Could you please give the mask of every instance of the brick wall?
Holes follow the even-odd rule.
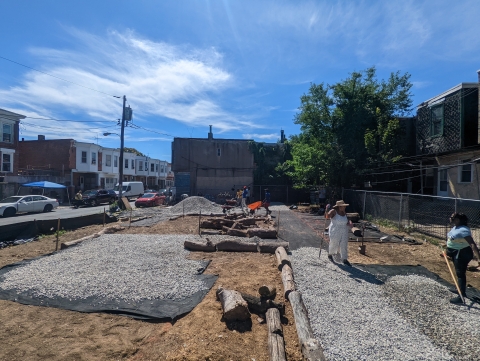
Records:
[[[75,168],[75,152],[73,146],[74,139],[59,139],[57,140],[46,140],[20,141],[18,144],[18,153],[20,154],[19,167],[23,169],[34,167],[40,169],[51,169],[57,171],[63,171],[68,172],[73,168]]]

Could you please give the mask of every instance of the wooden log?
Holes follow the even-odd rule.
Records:
[[[239,223],[244,226],[251,226],[256,224],[257,219],[255,218],[245,218],[237,220],[237,223]]]
[[[80,243],[84,241],[99,237],[103,234],[108,234],[116,232],[125,228],[120,226],[116,225],[115,226],[107,227],[96,233],[88,236],[83,237],[79,239],[67,242],[61,243],[60,245],[60,249],[62,250],[71,247]]]
[[[243,242],[240,240],[224,240],[217,243],[216,246],[217,251],[238,252],[257,252],[257,243],[255,242]]]
[[[251,228],[247,230],[247,233],[248,237],[252,237],[256,236],[263,239],[270,239],[277,238],[277,233],[275,229],[273,228],[266,228],[268,229],[262,228]]]
[[[237,221],[238,222],[236,222],[230,227],[233,229],[241,230],[245,228],[244,227],[243,224]]]
[[[295,291],[296,288],[294,280],[292,268],[288,265],[284,265],[281,272],[282,280],[284,288],[284,295],[285,299],[288,299],[288,295],[292,292]]]
[[[362,237],[362,233],[361,229],[360,229],[356,227],[352,227],[351,230],[354,235],[354,236],[358,237]]]
[[[274,299],[276,295],[276,287],[269,285],[262,285],[259,289],[258,291],[261,296],[262,297]]]
[[[215,252],[216,250],[216,245],[209,241],[210,240],[203,241],[205,242],[193,240],[186,240],[184,243],[184,248],[185,248],[192,251]]]
[[[241,237],[247,237],[247,231],[245,230],[239,229],[235,229],[231,228],[227,231],[227,235]]]
[[[201,228],[216,229],[222,229],[222,224],[219,223],[221,222],[214,222],[210,220],[203,220],[202,222],[201,220],[200,226]]]
[[[291,264],[288,256],[284,247],[281,246],[276,249],[275,253],[277,261],[278,269],[281,271],[284,265],[287,265],[291,267]]]
[[[346,215],[348,220],[352,221],[354,223],[358,223],[360,219],[360,217],[359,213],[347,213]]]
[[[285,345],[283,335],[283,330],[280,318],[280,314],[278,310],[274,308],[272,308],[267,311],[266,315],[266,319],[268,330],[268,344],[270,360],[273,361],[286,361],[285,349]]]
[[[241,293],[242,298],[247,302],[250,312],[256,314],[265,314],[269,308],[277,308],[282,316],[285,314],[285,304],[282,302],[278,303],[266,298],[261,297],[261,298],[247,294]]]
[[[219,287],[216,292],[217,298],[221,303],[223,311],[223,318],[227,321],[232,321],[237,320],[242,321],[246,320],[250,318],[250,313],[248,309],[248,304],[242,297],[240,293],[234,290],[229,290]]]
[[[313,332],[308,317],[308,313],[304,304],[301,293],[298,291],[294,291],[290,293],[288,298],[292,307],[300,347],[305,360],[319,360],[324,361],[326,360],[321,346],[318,341],[314,337]]]
[[[289,248],[289,243],[284,241],[260,241],[258,244],[258,249],[260,253],[266,253],[275,254],[277,248],[280,247],[287,249]]]

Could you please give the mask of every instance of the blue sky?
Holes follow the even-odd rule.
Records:
[[[51,138],[71,138],[117,148],[120,140],[116,136],[104,137],[103,132],[120,132],[115,122],[121,115],[121,101],[110,95],[125,95],[134,112],[134,125],[148,130],[126,128],[126,146],[136,148],[152,157],[170,160],[172,137],[207,137],[208,125],[213,125],[214,137],[277,141],[283,128],[287,136],[299,133],[299,127],[293,123],[300,96],[307,91],[311,83],[333,83],[346,78],[349,73],[376,65],[379,77],[387,77],[393,70],[412,74],[414,105],[462,82],[475,82],[480,64],[480,4],[477,0],[467,1],[286,1],[212,0],[141,1],[112,0],[67,2],[54,1],[0,0],[0,55],[39,70],[108,94],[98,93],[0,59],[0,107],[35,118],[54,118],[78,122],[25,119],[20,136],[34,140],[39,133]]]

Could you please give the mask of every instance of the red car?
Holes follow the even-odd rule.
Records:
[[[158,193],[145,193],[135,201],[135,206],[138,207],[156,206],[160,205],[165,203],[164,202],[166,197],[165,196]]]

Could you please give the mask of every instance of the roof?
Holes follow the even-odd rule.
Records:
[[[417,104],[417,108],[429,105],[432,103],[436,102],[447,96],[456,92],[464,88],[478,88],[480,85],[480,83],[475,83],[469,82],[467,83],[461,83],[436,96],[425,101],[418,105]]]
[[[17,120],[26,118],[26,116],[16,113],[0,108],[0,114],[2,114],[7,115],[19,118],[19,119]]]

